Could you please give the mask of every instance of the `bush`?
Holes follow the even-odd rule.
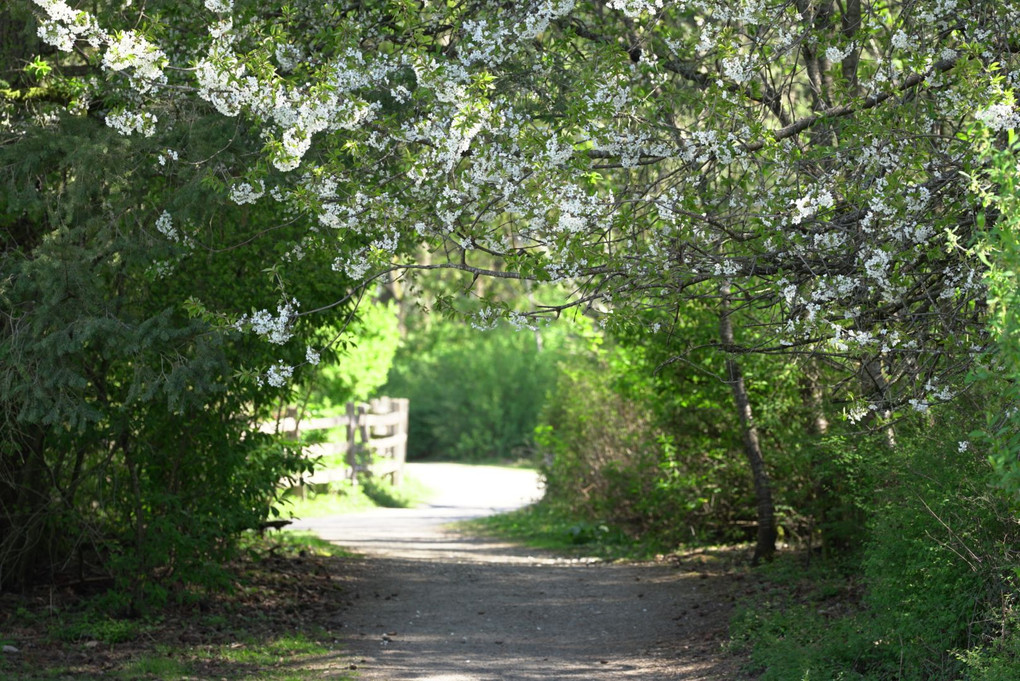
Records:
[[[562,335],[544,331],[545,348],[540,351],[534,333],[503,326],[483,333],[451,322],[440,322],[412,334],[398,351],[386,384],[380,391],[410,399],[408,459],[437,458],[468,461],[529,456],[532,450],[532,436],[545,395],[554,382]]]
[[[744,532],[753,512],[749,479],[739,449],[739,438],[709,420],[719,414],[714,404],[699,401],[691,392],[682,393],[692,402],[681,408],[661,391],[651,366],[641,349],[608,344],[606,348],[597,343],[562,365],[560,378],[544,410],[536,439],[541,450],[548,498],[580,517],[627,527],[633,535],[675,546],[679,542],[719,540]],[[676,385],[677,393],[688,386]]]
[[[959,452],[959,431],[945,426],[929,432],[917,432],[899,448],[890,471],[877,495],[863,566],[867,588],[866,603],[887,656],[883,670],[906,679],[953,679],[962,673],[957,651],[970,649],[999,633],[996,612],[1012,589],[1005,571],[1014,563],[1019,532],[1004,496],[990,487],[988,464],[970,451]]]
[[[872,480],[862,544],[855,561],[842,562],[844,588],[823,594],[818,585],[837,574],[832,568],[824,579],[813,575],[804,588],[787,589],[758,598],[741,609],[733,624],[734,638],[751,643],[753,663],[766,680],[821,678],[927,680],[1016,678],[1018,645],[1015,632],[1019,531],[1007,496],[990,485],[991,469],[984,457],[959,444],[969,419],[976,419],[974,405],[958,404],[956,413],[934,414],[929,421],[899,427],[897,447],[891,451],[878,441],[857,445],[855,457],[864,457],[876,470],[858,482]],[[766,573],[768,580],[782,582],[781,565]]]
[[[118,605],[130,610],[149,608],[185,584],[222,579],[221,565],[242,529],[257,527],[271,512],[280,478],[307,466],[293,448],[252,428],[284,390],[243,380],[279,360],[292,367],[303,362],[306,343],[315,343],[315,330],[307,317],[293,321],[294,341],[281,347],[233,330],[228,320],[208,310],[274,309],[282,297],[295,297],[311,305],[335,300],[335,281],[325,283],[307,274],[325,264],[320,254],[279,266],[279,275],[294,282],[285,294],[264,265],[305,239],[305,227],[291,224],[278,229],[281,208],[267,204],[226,210],[207,198],[216,181],[184,161],[174,168],[172,187],[156,162],[138,164],[129,159],[153,159],[168,148],[186,148],[196,154],[246,153],[230,146],[231,126],[195,111],[187,139],[123,137],[92,116],[59,117],[51,127],[26,132],[0,151],[0,425],[0,589],[18,589],[61,573],[69,580],[101,576],[121,587]],[[155,225],[165,210],[179,231],[161,233]],[[344,311],[339,305],[316,323],[334,322]],[[219,244],[222,248],[191,248],[191,243]]]

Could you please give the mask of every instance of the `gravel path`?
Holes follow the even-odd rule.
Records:
[[[457,534],[443,527],[450,522],[516,508],[541,496],[536,475],[528,471],[452,464],[411,464],[409,473],[438,491],[432,502],[418,509],[381,509],[365,513],[297,522],[293,529],[308,529],[366,556],[349,564],[352,593],[344,619],[342,643],[362,681],[529,681],[541,679],[607,680],[612,679],[736,679],[735,662],[721,655],[733,579],[691,565],[647,564],[611,564],[538,555],[516,546]]]

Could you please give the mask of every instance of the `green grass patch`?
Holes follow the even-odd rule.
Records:
[[[165,655],[173,653],[164,653],[143,656],[127,664],[117,673],[118,677],[125,680],[143,679],[152,680],[175,680],[191,676],[193,670],[191,666],[185,662]]]
[[[153,629],[153,624],[142,620],[132,619],[115,619],[90,610],[79,612],[66,612],[59,615],[57,620],[49,628],[49,636],[54,640],[72,643],[94,641],[105,644],[118,644],[136,640]]]
[[[875,680],[904,677],[889,666],[889,641],[876,631],[861,602],[861,587],[852,561],[828,561],[816,559],[808,563],[803,554],[779,553],[773,562],[756,568],[754,587],[749,595],[737,604],[730,625],[731,647],[748,655],[750,672],[763,681],[800,681],[804,679]]]
[[[322,669],[317,668],[317,663],[335,658],[337,653],[320,642],[301,634],[290,634],[267,640],[252,638],[219,645],[191,647],[181,646],[162,646],[123,665],[112,677],[124,681],[142,679],[149,681],[178,681],[182,679],[215,678],[230,681],[303,681],[322,678]]]
[[[83,597],[68,589],[57,592],[43,590],[18,598],[4,598],[12,607],[0,610],[0,642],[20,649],[20,653],[0,654],[0,680],[61,681],[104,678],[113,681],[176,681],[206,679],[233,681],[307,681],[324,678],[347,679],[348,664],[335,644],[334,622],[348,595],[343,566],[351,554],[309,533],[272,531],[263,536],[253,531],[244,537],[241,554],[227,566],[230,582],[195,586],[176,592],[156,618],[115,617],[110,591]]]
[[[310,532],[284,530],[277,532],[273,532],[269,537],[260,537],[254,533],[250,533],[246,539],[244,548],[256,555],[269,555],[284,558],[316,556],[352,557],[354,554]]]
[[[523,544],[530,547],[573,556],[591,556],[609,560],[640,560],[652,558],[673,548],[658,543],[642,541],[632,537],[620,528],[603,522],[581,519],[552,504],[541,502],[507,513],[461,522],[456,526],[465,531],[493,536]]]
[[[399,488],[382,479],[364,479],[357,484],[345,481],[322,486],[306,486],[303,499],[295,489],[285,495],[281,510],[284,517],[309,518],[355,513],[380,507],[391,508],[410,508],[426,501],[434,495],[434,491],[412,476],[406,474]]]

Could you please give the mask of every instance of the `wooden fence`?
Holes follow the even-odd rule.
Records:
[[[407,448],[409,400],[405,398],[383,398],[373,399],[367,404],[347,403],[344,416],[309,419],[298,421],[290,417],[262,426],[262,431],[283,433],[296,439],[304,432],[344,428],[345,437],[307,446],[304,451],[309,458],[344,456],[345,467],[324,467],[303,478],[297,485],[324,484],[348,479],[356,482],[360,475],[390,476],[395,486],[401,484]]]

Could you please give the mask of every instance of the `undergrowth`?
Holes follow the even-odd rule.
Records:
[[[18,597],[7,593],[0,601],[0,642],[18,651],[0,654],[0,680],[39,681],[104,678],[119,681],[180,681],[184,679],[221,679],[227,681],[303,681],[322,677],[328,667],[331,678],[344,679],[347,667],[335,645],[336,635],[330,631],[347,596],[342,580],[342,562],[351,554],[312,535],[287,531],[261,536],[253,532],[242,539],[243,558],[225,567],[231,578],[225,586],[205,589],[191,585],[181,589],[160,613],[139,618],[112,616],[108,607],[110,592],[82,596],[70,589],[44,589]]]
[[[648,559],[670,551],[673,547],[663,543],[650,540],[638,541],[621,528],[606,522],[594,521],[571,514],[567,509],[548,502],[540,502],[511,512],[461,522],[459,526],[468,531],[494,536],[524,544],[529,547],[572,556],[590,556],[609,560],[620,559]]]
[[[1020,678],[1020,572],[1017,549],[1020,539],[1015,509],[1007,496],[989,485],[988,463],[959,445],[949,429],[936,424],[915,432],[905,431],[875,478],[857,551],[845,551],[824,562],[815,556],[809,567],[807,554],[780,556],[775,563],[758,571],[761,581],[757,592],[738,606],[731,630],[733,642],[751,656],[751,672],[763,681],[802,681],[806,679],[849,679],[873,681],[1001,681]]]

